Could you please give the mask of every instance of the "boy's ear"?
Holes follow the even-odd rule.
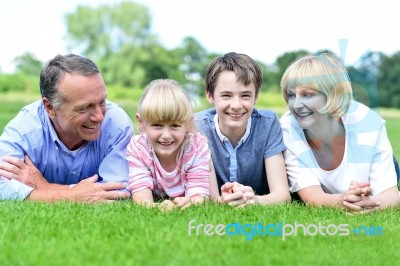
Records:
[[[206,95],[207,99],[210,104],[213,105],[214,103],[213,95],[209,92],[207,90]]]

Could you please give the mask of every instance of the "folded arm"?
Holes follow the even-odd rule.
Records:
[[[101,183],[96,183],[99,176],[95,175],[80,182],[72,188],[67,185],[53,184],[49,183],[26,155],[24,161],[8,156],[2,158],[3,162],[0,163],[0,174],[3,178],[1,189],[2,198],[7,199],[13,198],[47,202],[68,201],[91,202],[111,202],[120,199],[130,198],[130,193],[122,191],[114,191],[125,189],[125,185],[118,182]],[[8,196],[9,197],[2,197],[6,192]],[[22,193],[17,192],[22,190]],[[12,194],[10,190],[14,191]]]

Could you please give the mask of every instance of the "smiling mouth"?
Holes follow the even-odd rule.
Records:
[[[169,146],[174,142],[159,142],[160,145],[165,146]]]
[[[245,113],[238,114],[228,113],[229,116],[233,118],[238,118],[242,117]]]
[[[297,115],[298,116],[302,118],[307,117],[313,114],[313,112],[305,112],[301,113],[296,113]]]
[[[82,127],[89,129],[96,129],[97,127],[97,125],[93,126],[85,126],[85,125]]]

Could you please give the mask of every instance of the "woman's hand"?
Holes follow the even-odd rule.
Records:
[[[372,190],[370,186],[369,182],[360,182],[353,180],[350,185],[348,190],[344,194],[343,205],[349,212],[353,213],[362,214],[371,212],[375,210],[380,207],[380,203],[372,198]]]

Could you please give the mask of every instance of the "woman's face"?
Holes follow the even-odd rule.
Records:
[[[288,106],[294,116],[298,122],[301,128],[306,129],[318,128],[320,126],[324,126],[319,123],[325,119],[320,118],[326,118],[329,114],[321,114],[318,110],[322,109],[326,104],[326,96],[319,91],[303,87],[296,87],[287,89],[288,102]]]

